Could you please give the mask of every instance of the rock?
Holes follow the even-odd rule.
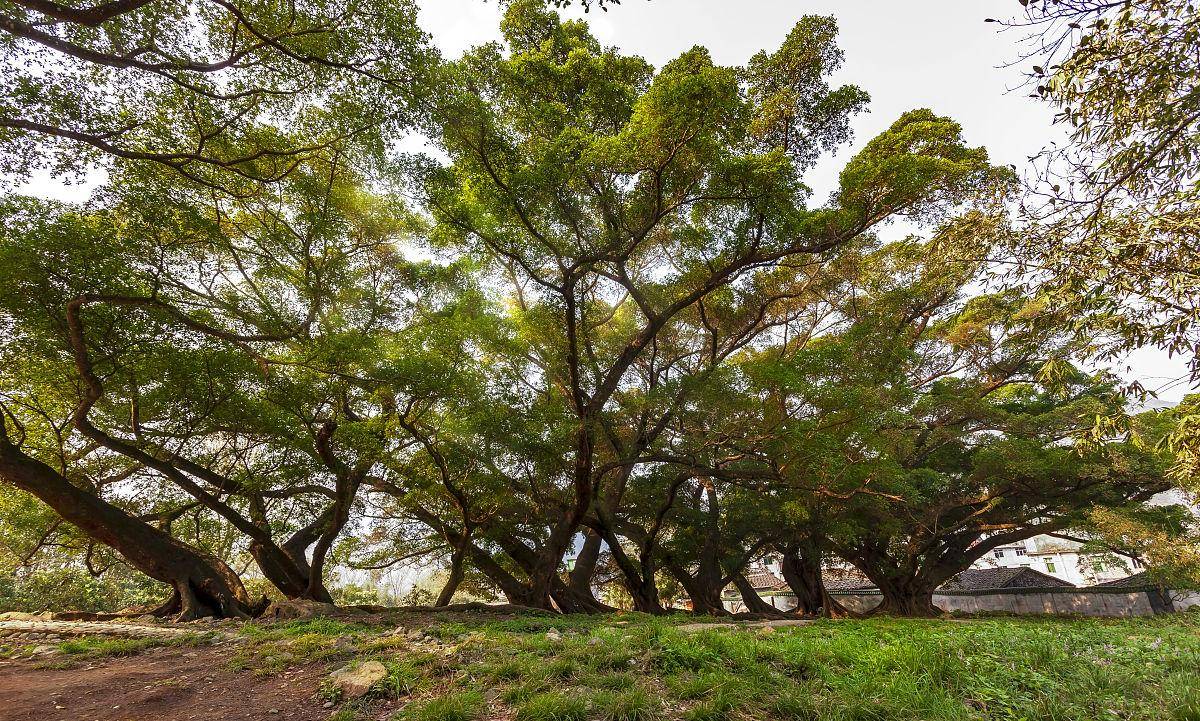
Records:
[[[588,641],[588,646],[597,646],[601,645],[602,641],[599,637],[591,637]]]
[[[325,603],[309,600],[296,599],[273,602],[264,613],[264,617],[275,620],[294,619],[307,619],[325,616],[338,615],[341,611],[333,604]]]
[[[327,701],[323,704],[323,708],[328,709],[333,709],[336,704],[332,701]]]
[[[0,621],[32,621],[41,620],[39,616],[34,614],[21,612],[7,612],[3,613],[0,613]]]
[[[546,639],[552,641],[557,642],[562,640],[562,636],[560,632],[553,628],[550,628],[545,635]]]
[[[333,685],[341,690],[344,697],[349,698],[357,698],[366,694],[372,686],[386,677],[387,669],[383,664],[377,661],[367,661],[356,665],[347,665],[331,674],[330,680]]]

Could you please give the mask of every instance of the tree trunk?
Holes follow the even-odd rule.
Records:
[[[74,525],[91,538],[116,550],[135,568],[150,577],[168,584],[174,589],[173,602],[163,607],[164,611],[176,612],[182,621],[211,615],[234,618],[247,618],[256,610],[238,576],[221,560],[198,551],[93,494],[78,488],[49,466],[23,453],[11,443],[0,424],[0,477],[43,501],[61,517]]]
[[[599,601],[589,592],[585,594],[578,592],[560,579],[556,579],[552,586],[550,597],[561,612],[566,613],[609,613],[618,610]]]
[[[882,603],[870,611],[870,615],[886,614],[895,616],[928,618],[941,616],[944,612],[935,606],[932,601],[933,589],[909,587],[894,587],[887,589],[880,588],[883,598]]]
[[[526,602],[527,587],[494,559],[488,552],[471,543],[467,548],[473,565],[496,585],[509,603],[519,605],[531,605]],[[541,603],[534,605],[538,608],[548,609],[548,604]]]
[[[604,533],[604,539],[608,544],[614,560],[623,577],[623,584],[632,598],[633,610],[646,613],[659,614],[664,613],[654,576],[654,569],[651,555],[643,548],[640,555],[640,562],[637,566],[629,557],[616,534],[606,526]]]
[[[575,592],[594,597],[591,588],[591,582],[594,576],[602,544],[602,539],[599,534],[589,529],[585,533],[584,543],[569,574],[569,585]]]
[[[449,577],[440,592],[435,604],[439,608],[450,604],[456,591],[464,578],[464,560],[466,552],[465,542],[459,544],[453,551],[451,557],[451,564]]]
[[[630,579],[626,579],[624,584],[631,597],[634,611],[660,615],[665,613],[653,574],[640,575],[636,584]]]
[[[781,611],[762,599],[743,573],[737,573],[733,580],[735,586],[738,590],[747,611],[752,613],[774,615],[783,615]]]
[[[797,598],[798,604],[794,612],[804,615],[823,615],[829,617],[845,617],[851,615],[850,611],[828,593],[823,581],[820,553],[803,553],[798,543],[783,548],[781,568],[782,575]]]
[[[694,576],[668,556],[665,564],[668,571],[683,585],[691,600],[693,613],[716,615],[730,615],[721,602],[721,588],[719,583],[715,585],[711,583],[711,578],[706,578],[700,573]]]
[[[322,583],[317,584],[314,595],[310,595],[310,585],[311,569],[305,558],[302,565],[290,554],[275,544],[265,544],[255,540],[250,543],[249,550],[257,565],[267,580],[289,599],[309,599],[332,604],[332,599]]]

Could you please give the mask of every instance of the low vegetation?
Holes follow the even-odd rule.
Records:
[[[1200,719],[1200,618],[1194,615],[1122,620],[1012,619],[818,621],[801,626],[730,628],[722,623],[705,630],[690,617],[629,615],[563,618],[525,617],[496,622],[448,620],[417,632],[322,621],[246,627],[247,644],[235,663],[251,672],[272,673],[289,664],[376,659],[386,664],[390,674],[362,699],[342,701],[334,714],[339,721],[380,717],[378,702],[395,702],[394,721],[466,721],[507,717],[522,721],[708,721],[745,719],[850,720],[922,719],[1189,720]]]

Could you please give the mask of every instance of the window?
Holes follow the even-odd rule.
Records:
[[[1055,573],[1056,569],[1055,563],[1051,561],[1047,560],[1046,563],[1046,571],[1049,573]]]
[[[1005,555],[1003,550],[1002,549],[998,549],[994,551],[994,557],[998,559],[1002,559]]]
[[[1144,568],[1144,564],[1137,558],[1132,558],[1131,561],[1132,568],[1136,570]]]
[[[1022,547],[1017,547],[1019,548],[1014,549],[1016,557],[1017,556],[1025,556],[1026,554],[1026,549]]]

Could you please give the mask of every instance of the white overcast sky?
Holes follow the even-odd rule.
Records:
[[[838,20],[845,63],[833,82],[858,84],[872,96],[870,111],[855,121],[856,147],[876,134],[907,109],[926,107],[960,121],[969,144],[986,146],[995,163],[1012,164],[1022,171],[1028,157],[1061,134],[1050,123],[1051,110],[1026,96],[1020,67],[1004,67],[1019,55],[1021,31],[1000,31],[1000,24],[984,22],[986,17],[1008,17],[1020,7],[1015,0],[677,0],[626,0],[606,12],[568,13],[589,20],[593,32],[602,42],[642,56],[658,67],[696,44],[707,47],[718,64],[743,65],[757,50],[775,50],[800,16],[807,14],[833,15]],[[501,11],[497,0],[419,0],[422,25],[446,55],[456,56],[472,45],[495,39]],[[1153,390],[1185,374],[1184,363],[1151,349],[1135,353],[1115,370],[1128,378],[1137,378]],[[821,199],[833,188],[839,166],[850,153],[846,151],[816,168],[807,180]],[[40,180],[25,189],[75,199],[82,195]],[[1189,390],[1185,383],[1178,383],[1161,393],[1162,400],[1175,401]]]

